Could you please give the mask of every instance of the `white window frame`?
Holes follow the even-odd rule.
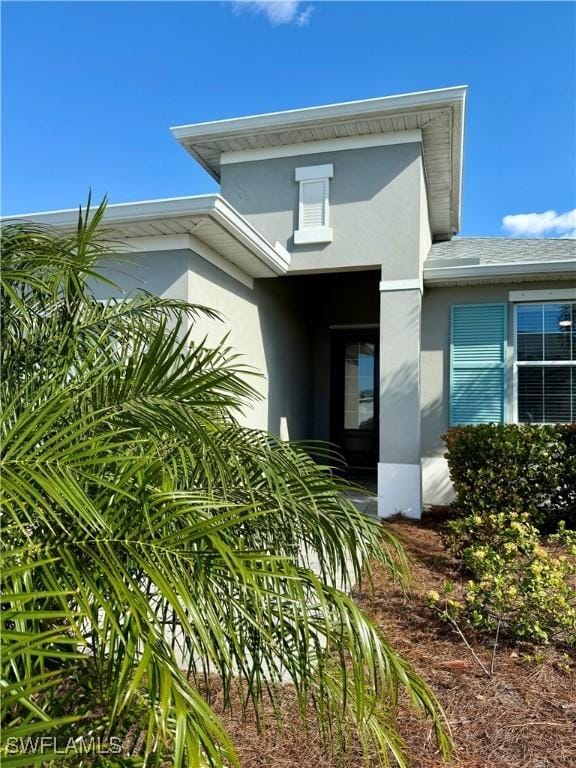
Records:
[[[295,168],[295,179],[299,184],[298,225],[298,229],[294,231],[294,244],[328,243],[333,241],[333,232],[329,224],[329,183],[334,174],[333,164],[320,165]],[[320,227],[303,227],[303,187],[308,182],[324,182],[324,225]]]
[[[513,342],[512,367],[513,371],[512,382],[512,395],[513,399],[512,406],[512,411],[513,423],[519,424],[518,411],[518,371],[519,367],[531,367],[553,366],[576,367],[576,361],[519,361],[517,354],[517,314],[519,306],[530,305],[535,305],[542,306],[546,304],[555,304],[564,303],[575,304],[575,299],[571,297],[560,296],[553,298],[546,297],[546,300],[538,299],[537,296],[531,296],[529,291],[523,295],[519,295],[517,300],[513,305]],[[545,425],[551,425],[564,422],[521,422],[526,423]]]

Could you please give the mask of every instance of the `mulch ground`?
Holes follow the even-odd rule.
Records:
[[[481,668],[456,632],[435,616],[425,600],[427,592],[440,586],[445,579],[460,581],[454,563],[442,546],[439,531],[444,523],[443,513],[430,513],[417,523],[400,521],[389,524],[404,543],[412,561],[413,583],[407,595],[397,588],[384,571],[376,570],[373,591],[363,591],[355,595],[357,602],[377,621],[392,643],[413,665],[434,690],[443,707],[455,741],[455,753],[450,765],[456,768],[576,768],[576,658],[562,649],[538,648],[526,643],[510,645],[499,642],[493,659],[493,640],[465,630],[466,638],[488,669],[493,665],[493,674],[489,677]],[[307,730],[300,725],[291,690],[287,686],[282,692],[284,723],[281,729],[269,718],[258,730],[253,718],[243,719],[237,711],[221,715],[236,745],[243,768],[359,768],[365,765],[359,751],[352,747],[343,761],[325,753],[312,724]],[[439,768],[446,765],[437,754],[428,724],[418,719],[403,705],[399,714],[399,727],[410,748],[413,768]]]

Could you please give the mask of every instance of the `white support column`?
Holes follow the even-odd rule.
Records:
[[[421,481],[421,464],[406,464],[386,462],[378,462],[378,517],[385,518],[400,514],[406,517],[417,519],[421,517],[422,504]]]
[[[420,433],[420,340],[422,287],[419,279],[381,281],[380,287],[381,304],[380,321],[380,460],[378,466],[378,516],[384,518],[399,514],[414,518],[421,517],[422,503],[421,440]]]

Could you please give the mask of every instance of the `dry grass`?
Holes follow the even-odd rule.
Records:
[[[392,584],[384,571],[375,571],[374,591],[366,590],[355,595],[357,601],[379,624],[395,646],[417,669],[435,691],[443,706],[455,740],[454,768],[576,768],[576,659],[556,649],[538,649],[527,644],[507,645],[500,643],[496,650],[492,678],[486,675],[454,631],[440,621],[427,606],[426,594],[448,578],[458,581],[453,563],[441,545],[439,531],[443,515],[426,516],[420,523],[392,522],[392,527],[405,544],[413,564],[413,584],[409,594],[404,594]],[[243,768],[361,768],[365,763],[353,745],[343,762],[324,753],[312,723],[307,730],[300,725],[291,691],[287,687],[282,694],[283,727],[279,728],[270,716],[258,731],[253,718],[242,719],[239,706],[232,714],[222,713],[223,719],[237,746]],[[411,748],[413,768],[440,768],[444,765],[438,756],[427,724],[416,720],[405,706],[399,714],[400,729]],[[488,669],[492,660],[491,640],[466,631],[467,638]]]

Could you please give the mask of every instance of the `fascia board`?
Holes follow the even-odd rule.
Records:
[[[274,274],[279,275],[285,274],[289,265],[289,254],[285,250],[274,247],[220,195],[214,194],[125,203],[113,204],[107,207],[103,223],[109,226],[187,216],[210,217],[249,250],[256,259]],[[75,226],[78,218],[78,209],[67,209],[54,211],[34,213],[3,217],[2,222],[23,220],[35,223],[67,228]]]
[[[217,195],[212,215],[219,223],[247,248],[268,268],[278,275],[286,274],[290,263],[289,253],[285,250],[274,247],[243,217],[222,197]]]
[[[459,131],[459,136],[452,136],[453,151],[452,170],[457,169],[457,178],[454,179],[452,188],[453,206],[452,214],[453,220],[452,226],[455,231],[459,233],[461,226],[461,208],[463,180],[464,147],[465,135],[466,102],[467,90],[465,88],[460,100],[460,110],[453,114],[457,114],[460,122]]]
[[[176,140],[183,141],[187,139],[216,138],[247,131],[254,132],[311,123],[317,120],[323,122],[336,119],[344,120],[355,116],[359,117],[426,106],[462,103],[468,86],[456,86],[454,87],[418,92],[312,107],[192,124],[174,126],[169,129]]]
[[[520,276],[525,275],[554,273],[576,271],[576,258],[558,261],[542,262],[519,262],[511,264],[494,264],[432,268],[424,268],[424,281],[426,285],[432,285],[436,282],[446,283],[452,280],[473,279]]]
[[[214,199],[220,195],[200,195],[174,198],[159,199],[107,205],[104,219],[104,223],[126,223],[143,219],[154,219],[172,216],[195,215],[209,212],[214,204]],[[65,227],[77,224],[79,208],[36,212],[6,216],[2,217],[1,222],[22,220],[59,227]]]

